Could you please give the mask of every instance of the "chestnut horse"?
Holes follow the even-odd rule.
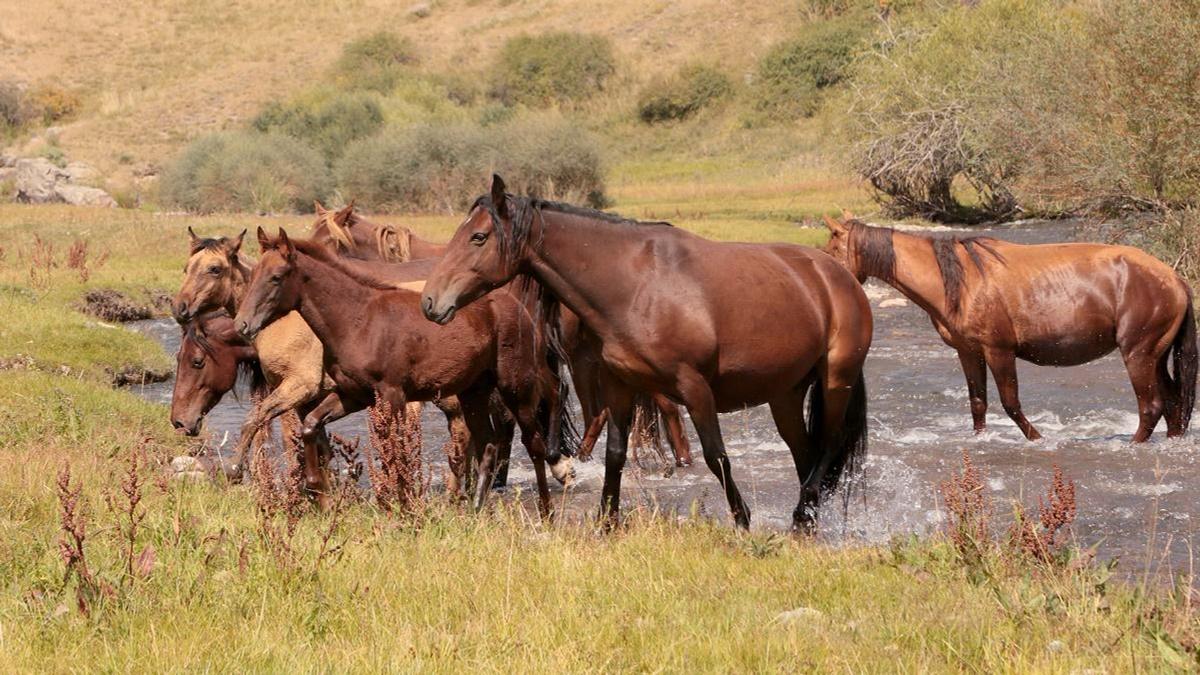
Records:
[[[388,262],[402,262],[439,257],[443,254],[446,245],[433,243],[418,237],[407,227],[374,223],[363,218],[355,211],[353,202],[338,210],[327,209],[317,201],[315,205],[317,217],[312,229],[312,239],[347,257]]]
[[[735,484],[720,431],[718,413],[769,403],[779,432],[790,449],[803,488],[792,518],[797,529],[812,529],[820,499],[834,490],[843,474],[853,472],[867,445],[866,391],[862,370],[872,336],[871,308],[859,283],[830,256],[811,248],[783,244],[765,245],[713,242],[662,223],[639,223],[596,211],[509,195],[500,176],[494,176],[490,194],[478,198],[426,283],[421,306],[427,318],[447,327],[488,293],[520,274],[530,275],[555,299],[568,307],[600,341],[602,401],[609,414],[602,512],[612,524],[619,514],[621,473],[625,462],[633,398],[638,391],[660,392],[687,406],[701,441],[705,461],[724,489],[735,523],[748,528],[750,513]],[[806,420],[805,398],[812,408]]]
[[[297,310],[326,347],[326,368],[338,387],[304,418],[304,430],[339,418],[382,399],[397,409],[409,402],[435,400],[443,396],[458,396],[467,423],[478,468],[474,506],[482,507],[494,471],[496,435],[487,412],[490,392],[498,390],[522,431],[522,439],[534,464],[542,514],[549,513],[549,494],[545,472],[547,439],[558,442],[557,420],[550,420],[549,411],[566,412],[558,401],[558,381],[547,366],[546,343],[525,306],[508,291],[491,296],[454,327],[435,327],[422,319],[418,292],[396,288],[396,279],[387,276],[387,268],[343,260],[315,241],[291,240],[281,228],[277,239],[270,239],[260,227],[258,234],[263,253],[234,323],[243,335],[253,336],[275,319]]]
[[[1021,411],[1015,359],[1019,358],[1039,365],[1068,366],[1091,362],[1119,348],[1138,402],[1139,424],[1132,441],[1145,442],[1165,414],[1169,436],[1180,436],[1187,430],[1195,401],[1198,362],[1196,329],[1190,288],[1169,266],[1137,248],[1084,243],[1022,245],[984,237],[936,238],[867,225],[848,214],[841,220],[825,217],[832,236],[826,250],[845,265],[860,281],[872,276],[891,285],[927,312],[944,342],[956,350],[966,378],[975,432],[985,430],[987,403],[986,369],[991,369],[1005,411],[1030,441],[1042,437]],[[1172,355],[1174,375],[1167,367]]]
[[[236,384],[239,379],[249,379],[255,394],[265,393],[266,381],[259,366],[257,353],[252,345],[245,342],[235,329],[232,318],[222,309],[196,316],[183,325],[170,411],[171,419],[175,425],[191,434],[197,433],[204,417]]]

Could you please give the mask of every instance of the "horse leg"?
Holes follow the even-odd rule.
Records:
[[[605,474],[602,488],[600,517],[606,529],[611,529],[619,523],[620,515],[620,496],[622,472],[626,461],[630,428],[632,421],[634,395],[624,386],[607,376],[601,386],[601,398],[604,402],[607,413],[607,434],[605,464]]]
[[[986,428],[987,396],[986,361],[982,353],[959,350],[958,356],[966,379],[975,434],[982,433]]]
[[[1134,443],[1144,442],[1149,439],[1163,414],[1164,410],[1163,392],[1161,390],[1158,375],[1157,359],[1148,350],[1136,348],[1127,352],[1122,348],[1122,354],[1138,404],[1139,426],[1132,439]]]
[[[494,489],[500,489],[506,487],[508,480],[508,473],[511,454],[512,442],[516,426],[516,422],[508,407],[497,397],[493,397],[490,402],[492,426],[495,432],[496,458],[496,465],[495,476],[490,487]]]
[[[711,388],[699,373],[688,372],[680,378],[679,389],[698,434],[707,466],[717,477],[725,492],[731,513],[737,526],[745,529],[749,529],[750,513],[732,477],[731,468],[721,434],[715,401]]]
[[[550,503],[549,490],[546,475],[546,448],[545,437],[537,411],[536,403],[528,400],[520,401],[513,397],[508,397],[509,407],[513,412],[522,435],[522,442],[526,448],[534,467],[539,499],[539,513],[544,519],[550,516]]]
[[[995,380],[1004,410],[1012,420],[1016,423],[1028,440],[1032,441],[1042,439],[1041,435],[1027,419],[1022,412],[1018,394],[1018,384],[1015,357],[1015,353],[1008,349],[985,349],[985,358]]]
[[[246,468],[246,457],[255,438],[262,428],[283,413],[296,408],[306,401],[311,401],[318,392],[306,385],[285,379],[256,406],[250,412],[240,429],[239,441],[229,462],[223,467],[223,471],[230,480],[236,481],[240,480]]]
[[[804,397],[805,387],[802,386],[798,391],[788,396],[770,402],[770,409],[779,434],[790,449],[801,486],[799,501],[793,513],[793,532],[797,533],[810,534],[815,530],[816,514],[818,503],[812,499],[809,491],[805,489],[804,483],[815,467],[817,459],[805,425],[804,412]]]
[[[434,405],[442,411],[446,418],[449,438],[444,447],[449,467],[449,472],[446,478],[446,492],[451,495],[461,496],[465,484],[466,458],[467,449],[470,442],[470,436],[459,401],[455,396],[434,400]]]
[[[303,460],[303,473],[305,481],[305,491],[309,497],[315,501],[321,510],[326,510],[330,504],[331,484],[327,470],[332,451],[324,426],[319,425],[307,434],[300,430]],[[302,425],[301,420],[316,406],[310,403],[296,409],[298,416],[294,422],[289,421],[288,425]]]
[[[492,425],[492,418],[489,412],[489,398],[492,391],[491,387],[478,386],[460,393],[459,398],[463,413],[470,435],[470,455],[475,466],[475,475],[472,505],[476,511],[481,510],[485,504],[487,496],[492,484],[496,453],[495,439],[496,435]]]
[[[1156,377],[1164,403],[1163,415],[1167,422],[1167,438],[1182,436],[1184,432],[1182,420],[1183,412],[1181,392],[1181,385],[1174,382],[1168,368],[1168,356],[1166,352],[1157,360]]]
[[[662,421],[666,429],[668,441],[675,456],[676,467],[690,466],[693,462],[689,442],[684,431],[682,420],[678,407],[668,399],[660,394],[653,395],[654,404],[658,407]]]

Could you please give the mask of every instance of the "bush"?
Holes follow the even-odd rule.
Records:
[[[669,79],[652,82],[642,93],[637,106],[639,119],[647,123],[684,119],[694,114],[706,106],[727,96],[732,90],[732,85],[728,77],[714,67],[702,65],[691,65],[681,69]]]
[[[210,134],[195,141],[168,167],[161,179],[160,190],[165,201],[189,211],[203,213],[245,211],[261,212],[310,211],[315,200],[324,199],[330,188],[329,170],[319,153],[296,139],[281,135],[250,132]]]
[[[74,92],[52,84],[42,84],[32,88],[25,96],[25,104],[28,109],[30,118],[40,118],[43,124],[49,125],[75,114],[79,109],[82,103],[78,94]]]
[[[20,128],[26,121],[25,114],[26,110],[23,104],[23,93],[19,86],[12,82],[0,81],[0,130]]]
[[[514,192],[548,198],[602,205],[604,196],[601,160],[594,142],[583,130],[560,119],[536,116],[485,127],[470,123],[424,125],[391,131],[378,138],[355,142],[337,164],[336,174],[341,194],[382,210],[459,210],[466,207],[486,186],[488,177],[493,171],[503,174]]]
[[[961,6],[931,15],[893,32],[901,38],[880,53],[862,61],[847,118],[849,131],[858,142],[854,164],[895,214],[955,220],[964,218],[959,197],[939,188],[944,198],[930,200],[928,186],[968,183],[979,196],[979,206],[964,210],[986,218],[1002,218],[1022,210],[1045,214],[1088,209],[1109,212],[1131,209],[1165,210],[1200,199],[1200,91],[1194,65],[1200,61],[1200,6],[1180,0],[1153,3],[1131,0],[1065,6],[1049,0],[996,0],[973,7]],[[930,134],[923,130],[932,116],[941,116],[954,133]],[[933,162],[948,155],[963,161]]]
[[[344,86],[353,89],[366,89],[386,93],[391,91],[409,66],[417,62],[416,50],[409,39],[386,31],[381,31],[347,43],[335,66],[336,79]]]
[[[544,106],[583,100],[604,89],[605,84],[616,73],[616,62],[610,42],[606,37],[570,32],[557,32],[534,36],[523,36],[511,38],[505,43],[494,71],[493,95],[507,104],[521,103],[533,106]]]
[[[759,62],[755,90],[755,108],[778,120],[812,115],[818,107],[821,90],[839,82],[846,76],[849,65],[868,34],[868,24],[858,12],[826,20],[810,23],[794,38],[774,46]]]
[[[303,141],[320,151],[331,164],[351,141],[377,133],[382,127],[384,119],[379,103],[373,96],[364,94],[341,94],[323,102],[313,103],[299,100],[286,104],[276,102],[268,104],[252,122],[252,127],[261,132],[277,132]]]

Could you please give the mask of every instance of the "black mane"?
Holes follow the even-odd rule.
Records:
[[[891,228],[873,227],[855,219],[847,222],[851,229],[851,236],[854,242],[861,272],[867,276],[872,276],[891,284],[895,279],[895,269],[896,263],[893,236],[895,231]]]

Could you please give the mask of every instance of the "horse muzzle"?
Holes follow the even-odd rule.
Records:
[[[426,294],[422,299],[422,312],[427,319],[441,325],[446,325],[453,319],[457,311],[456,305],[452,303],[444,307],[438,308],[432,296]]]

